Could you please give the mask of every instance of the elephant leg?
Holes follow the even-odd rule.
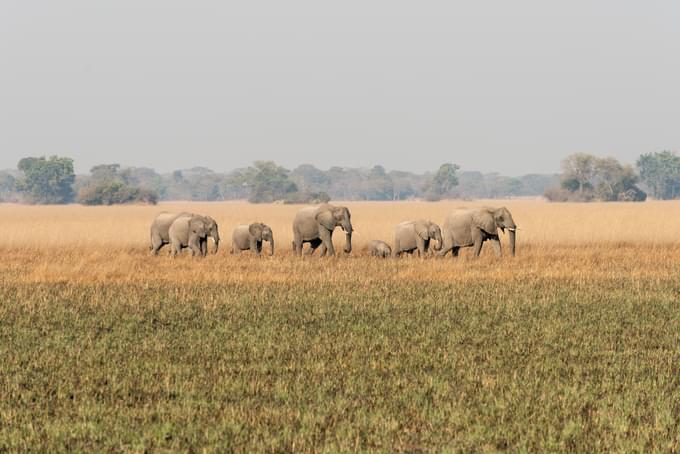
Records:
[[[296,255],[301,256],[303,251],[303,243],[302,239],[300,235],[297,231],[294,231],[294,238],[292,244],[293,250]]]
[[[325,249],[322,254],[321,257],[325,256],[326,254],[329,256],[334,256],[335,254],[334,248],[332,240],[332,232],[324,228],[320,228],[320,238],[322,242]]]
[[[417,237],[416,240],[418,255],[419,257],[424,258],[426,253],[427,249],[426,241],[419,237]]]
[[[453,247],[452,250],[452,258],[457,258],[459,255],[460,247]]]
[[[502,255],[502,249],[500,239],[497,237],[490,239],[497,257],[501,257]]]
[[[256,255],[259,255],[258,241],[253,237],[251,237],[250,240],[249,244],[249,248],[252,253]]]
[[[204,257],[207,256],[208,248],[208,240],[206,239],[208,238],[200,240],[201,257],[202,256]]]
[[[151,238],[151,254],[154,255],[158,255],[159,250],[161,249],[164,244],[162,240],[159,235],[152,235]]]

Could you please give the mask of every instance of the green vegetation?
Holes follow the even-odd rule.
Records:
[[[16,188],[25,195],[28,202],[39,204],[60,204],[72,202],[74,196],[73,185],[75,178],[73,160],[56,156],[52,156],[48,158],[43,157],[37,158],[30,157],[22,159],[18,164],[18,169],[22,172],[22,176],[16,183]]]
[[[362,287],[340,282],[293,287],[286,284],[186,284],[182,285],[48,284],[24,285],[5,282],[0,287],[0,451],[197,450],[297,451],[376,450],[383,451],[524,449],[530,451],[678,451],[680,415],[680,280],[623,278],[600,281],[537,279],[495,285],[485,280],[463,284],[382,283]]]
[[[582,153],[577,153],[569,156],[562,162],[562,171],[561,188],[552,188],[546,191],[545,195],[547,199],[558,202],[571,201],[581,202],[598,201],[645,201],[647,196],[645,192],[636,185],[640,179],[631,165],[623,165],[613,157],[602,158]]]
[[[675,199],[680,197],[680,156],[674,153],[667,151],[659,153],[650,153],[640,156],[637,162],[637,166],[639,170],[642,181],[650,188],[655,198],[667,200]]]
[[[131,172],[121,172],[119,164],[97,165],[91,169],[91,176],[87,178],[84,184],[78,192],[77,201],[85,205],[107,205],[131,203],[141,203],[156,204],[158,200],[158,195],[154,190],[142,187],[136,187],[131,180]]]

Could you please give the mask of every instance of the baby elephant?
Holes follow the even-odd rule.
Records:
[[[263,241],[268,241],[270,244],[270,256],[274,254],[274,242],[273,233],[270,227],[262,223],[253,223],[249,225],[239,225],[234,231],[232,237],[232,254],[240,254],[240,251],[249,250],[255,253],[259,256],[261,255]]]
[[[370,255],[376,257],[387,258],[392,255],[392,249],[388,244],[383,241],[378,240],[374,240],[369,243],[368,247],[368,251]]]
[[[206,225],[206,220],[204,217],[190,214],[182,214],[173,221],[169,229],[169,237],[171,248],[171,256],[174,257],[181,253],[183,248],[189,248],[193,256],[197,256],[204,257],[207,250],[206,244],[208,235]]]
[[[431,241],[436,241],[436,245],[434,245],[434,250],[439,251],[442,247],[442,238],[440,226],[428,220],[405,221],[397,225],[395,231],[394,249],[393,254],[397,258],[404,252],[411,254],[417,251],[420,257],[423,259],[430,250],[431,245]]]

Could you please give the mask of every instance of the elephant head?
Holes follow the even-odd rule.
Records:
[[[204,245],[207,240],[207,231],[205,218],[198,216],[192,216],[189,220],[188,224],[189,228],[188,242],[190,246],[193,245],[192,250],[199,250],[203,257],[205,253]]]
[[[262,223],[254,223],[249,226],[249,233],[259,242],[264,241],[268,241],[270,244],[270,255],[274,255],[274,242],[273,233],[270,227]]]
[[[206,215],[205,219],[206,235],[212,237],[214,242],[213,254],[216,254],[218,251],[220,240],[217,222],[212,218]]]
[[[346,235],[346,242],[344,251],[349,254],[352,250],[352,239],[353,227],[351,223],[351,215],[347,207],[339,206],[334,206],[328,204],[321,206],[316,216],[317,222],[323,227],[330,231],[333,231],[335,227],[341,227]]]
[[[510,212],[504,207],[494,209],[488,209],[480,210],[473,215],[473,221],[478,228],[491,235],[497,235],[497,230],[500,229],[504,233],[506,228],[509,230],[509,235],[511,255],[515,257],[516,237],[516,233],[517,227]]]
[[[438,243],[434,247],[435,250],[441,250],[443,243],[442,238],[441,231],[440,227],[436,224],[430,221],[419,220],[415,222],[415,229],[418,236],[424,240],[434,240]]]

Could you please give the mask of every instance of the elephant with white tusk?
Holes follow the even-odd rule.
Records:
[[[387,258],[392,255],[392,250],[390,246],[386,242],[378,240],[374,240],[369,243],[368,247],[368,251],[370,255],[374,257]]]
[[[510,254],[515,257],[517,227],[510,212],[504,207],[499,208],[458,209],[449,214],[443,226],[444,247],[439,251],[438,256],[444,256],[451,250],[453,258],[458,256],[460,248],[474,246],[474,256],[479,257],[484,241],[491,241],[497,256],[502,256],[502,251],[498,229],[504,232],[506,228],[509,232]]]
[[[427,220],[418,220],[414,221],[406,221],[398,224],[395,230],[395,236],[393,254],[394,257],[399,257],[404,251],[410,254],[417,251],[420,257],[424,258],[430,249],[430,243],[432,239],[437,242],[433,249],[439,251],[442,246],[442,236],[440,227],[431,221]]]
[[[171,256],[175,257],[180,254],[183,248],[189,248],[194,256],[204,257],[206,249],[205,243],[207,243],[207,232],[206,217],[189,214],[184,214],[175,219],[169,229],[169,234],[171,249]]]
[[[259,256],[261,255],[263,241],[269,242],[270,246],[270,256],[274,256],[274,242],[273,233],[270,227],[262,223],[255,222],[249,225],[239,225],[234,231],[232,237],[232,254],[239,254],[245,250],[249,250]]]
[[[344,251],[349,254],[352,249],[352,239],[353,227],[351,221],[351,215],[347,207],[340,206],[336,206],[329,204],[323,204],[316,207],[310,207],[304,208],[297,213],[293,223],[293,236],[294,234],[293,247],[295,252],[298,256],[302,255],[303,244],[308,242],[311,246],[312,252],[321,246],[320,253],[321,258],[326,255],[333,256],[335,252],[332,240],[332,236],[333,232],[336,227],[341,227],[346,236],[346,242]]]

